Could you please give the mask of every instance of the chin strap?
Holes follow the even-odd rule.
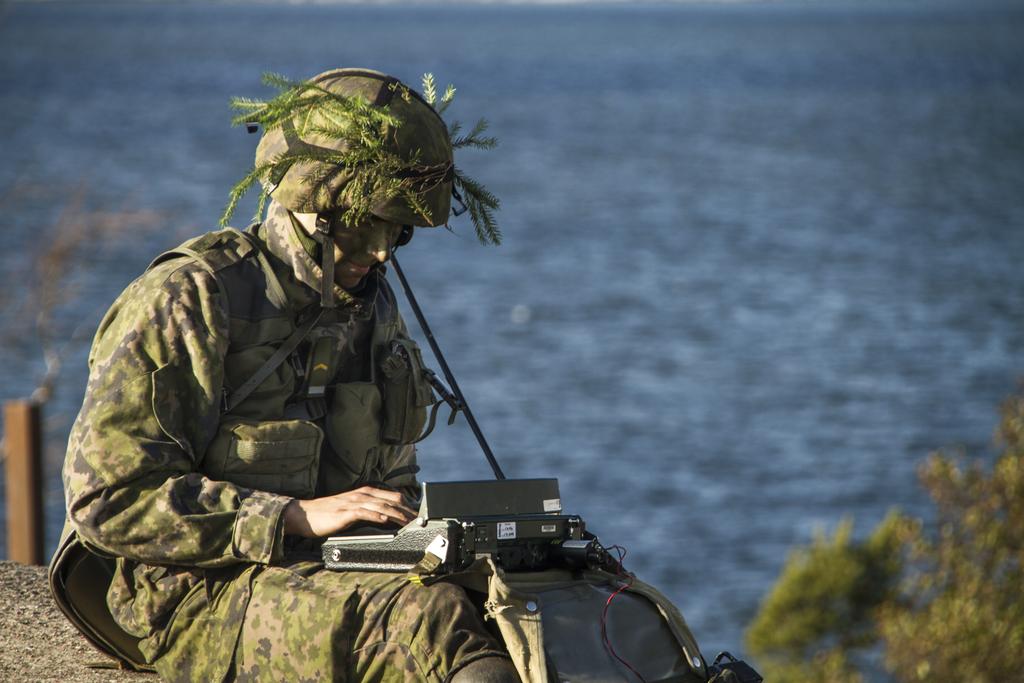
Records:
[[[333,226],[330,219],[322,215],[318,215],[315,224],[315,231],[313,236],[320,245],[322,254],[321,259],[322,278],[320,295],[322,309],[335,308],[336,304],[334,294],[334,270],[335,264],[334,255]]]

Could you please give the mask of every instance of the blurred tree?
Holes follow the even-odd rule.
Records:
[[[778,683],[813,681],[820,683],[858,683],[862,678],[850,658],[877,641],[878,633],[874,615],[881,605],[895,598],[900,569],[899,536],[902,519],[898,514],[890,514],[867,540],[857,543],[852,540],[853,521],[844,520],[830,539],[820,532],[809,547],[795,550],[788,559],[779,580],[767,597],[747,634],[748,647],[752,653],[761,657],[769,680]]]
[[[990,473],[979,463],[946,453],[933,454],[920,468],[921,481],[937,508],[933,534],[922,520],[892,512],[865,541],[853,541],[851,521],[843,521],[831,539],[820,533],[809,547],[794,550],[747,632],[747,644],[773,683],[855,683],[873,679],[879,654],[884,654],[885,667],[899,683],[930,681],[966,683],[992,683],[1024,680],[1024,397],[1014,397],[1004,404],[999,434],[1005,447]]]
[[[52,222],[38,205],[37,189],[17,185],[0,199],[0,206],[38,216],[35,226],[36,247],[12,269],[0,272],[0,345],[9,356],[17,354],[20,362],[35,363],[38,355],[42,355],[44,370],[34,387],[27,391],[19,387],[18,392],[31,395],[31,400],[42,405],[52,399],[64,359],[91,339],[93,329],[79,329],[88,316],[83,315],[78,299],[82,293],[74,280],[83,273],[96,268],[96,259],[109,245],[122,241],[128,236],[148,235],[167,225],[165,217],[158,212],[142,209],[112,211],[92,208],[84,182],[64,194],[66,200],[57,207]]]

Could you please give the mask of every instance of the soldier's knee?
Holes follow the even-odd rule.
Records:
[[[447,602],[462,602],[468,599],[465,589],[461,586],[446,581],[442,581],[425,587],[432,592],[436,600]]]
[[[420,604],[431,608],[452,611],[463,609],[472,609],[472,604],[464,588],[448,582],[443,581],[436,583],[416,588]]]

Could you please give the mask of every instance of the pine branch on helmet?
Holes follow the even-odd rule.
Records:
[[[447,225],[453,193],[468,209],[481,242],[499,244],[501,236],[493,215],[500,205],[495,195],[454,167],[452,149],[465,146],[491,148],[497,140],[481,136],[487,124],[482,118],[469,135],[454,140],[440,114],[451,102],[456,89],[449,85],[439,102],[431,74],[424,77],[425,96],[419,95],[396,79],[378,72],[358,69],[336,69],[298,83],[274,74],[264,74],[264,83],[278,89],[278,94],[268,101],[234,98],[231,105],[239,112],[232,124],[261,125],[265,131],[257,150],[255,167],[232,189],[221,222],[226,225],[241,198],[256,184],[262,185],[256,219],[260,217],[270,196],[291,211],[305,213],[342,212],[342,220],[351,226],[372,215],[403,225],[426,226]]]

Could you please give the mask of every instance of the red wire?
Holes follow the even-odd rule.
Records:
[[[622,563],[626,555],[626,549],[619,545],[611,546],[606,550],[615,550],[618,555],[618,576],[627,581],[611,594],[607,600],[602,612],[601,621],[601,632],[603,644],[608,652],[617,660],[627,668],[643,683],[647,683],[643,676],[628,662],[616,653],[607,634],[607,617],[610,606],[614,598],[631,587],[634,580],[633,575],[626,572]]]

